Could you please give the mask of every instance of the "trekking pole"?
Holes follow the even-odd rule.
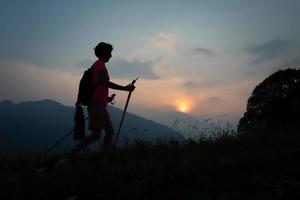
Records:
[[[74,128],[68,132],[58,140],[54,144],[44,151],[45,152],[41,154],[40,157],[44,156],[48,154],[50,152],[65,139],[72,133],[74,132],[75,128]],[[113,94],[107,98],[110,100],[108,102],[112,104],[114,104],[114,99],[116,95],[117,94]],[[83,120],[85,121],[90,117],[87,117]]]
[[[47,149],[43,152],[45,153],[42,153],[40,157],[43,156],[47,155],[50,152],[58,145],[66,138],[72,133],[74,132],[75,128],[74,128],[68,132],[63,136],[55,143]],[[114,99],[116,95],[117,94],[112,94],[109,98],[109,102],[112,104],[114,104]],[[88,117],[87,117],[83,120],[85,121],[90,118]]]
[[[74,128],[68,132],[63,136],[55,143],[46,150],[45,149],[44,153],[41,155],[44,156],[46,155],[50,152],[58,145],[67,137],[68,137],[72,132],[73,134]],[[86,121],[89,117],[86,117],[84,120]]]
[[[124,109],[120,124],[118,130],[114,145],[113,149],[115,149],[117,144],[118,139],[122,125],[126,111],[128,106],[132,91],[130,91],[128,95],[126,103]],[[131,82],[131,83],[129,84],[133,86],[138,79],[137,77],[136,79]]]

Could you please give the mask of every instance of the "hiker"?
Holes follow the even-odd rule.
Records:
[[[110,100],[108,95],[109,93],[109,88],[119,90],[127,91],[132,92],[136,87],[133,85],[122,86],[115,83],[111,82],[109,76],[105,63],[109,61],[112,56],[111,54],[113,49],[112,45],[102,42],[101,42],[94,48],[94,52],[98,60],[92,65],[92,81],[94,86],[96,85],[93,96],[92,97],[92,101],[90,105],[88,105],[89,125],[89,129],[91,130],[91,134],[88,136],[83,138],[67,155],[67,157],[72,158],[76,153],[80,151],[93,142],[100,138],[102,129],[106,130],[105,131],[104,143],[102,147],[102,154],[105,158],[111,150],[114,130],[112,125],[111,120],[107,111],[107,105]],[[80,106],[80,102],[76,102],[76,106]]]

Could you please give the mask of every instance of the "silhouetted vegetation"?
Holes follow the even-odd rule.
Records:
[[[184,142],[175,141],[151,143],[142,141],[138,141],[133,145],[118,150],[107,160],[102,160],[97,153],[85,152],[79,155],[75,160],[60,166],[55,167],[55,163],[59,160],[59,156],[52,156],[38,161],[31,159],[1,160],[0,167],[1,199],[296,199],[300,194],[300,149],[298,144],[285,143],[283,142],[279,145],[275,145],[258,141],[254,143],[239,139],[238,137],[226,134],[214,140],[188,140]]]
[[[268,77],[254,89],[251,97],[249,98],[247,106],[247,111],[242,119],[240,120],[238,129],[240,134],[248,137],[254,134],[265,137],[277,138],[278,140],[287,139],[299,139],[300,127],[300,70],[294,69],[288,69],[284,70],[281,70]]]

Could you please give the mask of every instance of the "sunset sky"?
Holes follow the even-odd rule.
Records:
[[[84,1],[68,0],[0,0],[0,100],[9,99],[16,102],[33,100],[52,99],[67,105],[73,105],[76,99],[78,84],[84,70],[96,60],[92,49],[101,41],[111,43],[114,47],[111,60],[107,66],[112,81],[124,85],[139,77],[130,105],[129,111],[141,116],[159,121],[159,116],[172,111],[184,112],[196,118],[203,118],[226,114],[239,117],[245,112],[247,100],[255,86],[267,76],[280,69],[300,67],[300,0],[188,0],[114,1],[88,0]],[[117,93],[116,106],[123,109],[127,92],[112,91]]]

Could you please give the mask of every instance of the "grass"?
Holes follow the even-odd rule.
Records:
[[[224,134],[216,139],[209,139],[187,140],[183,142],[174,141],[153,143],[142,141],[137,141],[132,145],[116,150],[108,160],[102,160],[97,153],[89,152],[84,152],[69,163],[55,168],[55,163],[60,159],[59,155],[54,155],[38,161],[31,159],[0,160],[0,183],[1,190],[0,199],[104,199],[188,199],[219,200],[250,199],[298,199],[300,195],[300,147],[295,140],[292,146],[290,142],[274,143],[255,142],[250,140],[244,140],[232,135]]]

